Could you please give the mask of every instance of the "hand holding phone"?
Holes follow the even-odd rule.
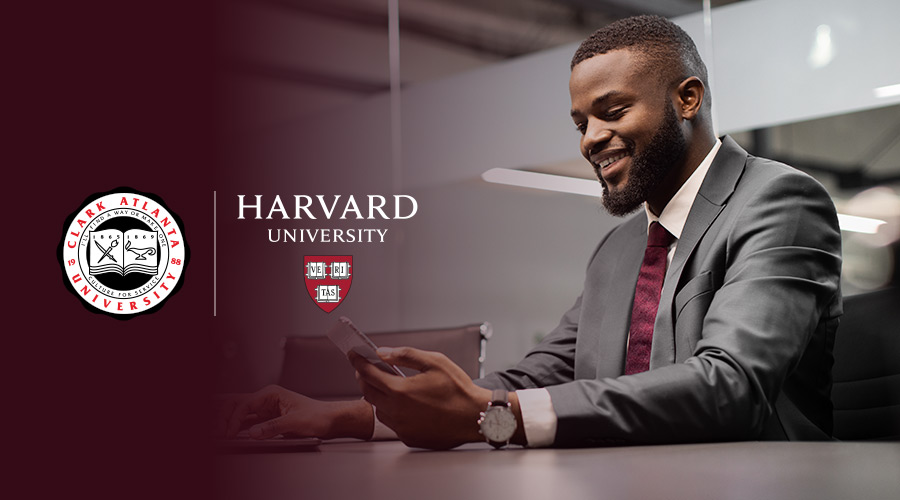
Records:
[[[376,353],[377,346],[346,317],[340,317],[338,321],[330,330],[327,335],[330,340],[346,355],[352,351],[363,357],[368,361],[383,371],[390,374],[406,377],[398,368],[383,361]]]

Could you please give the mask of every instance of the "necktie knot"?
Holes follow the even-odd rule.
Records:
[[[656,220],[650,224],[647,247],[668,247],[677,239],[670,233],[658,222]]]

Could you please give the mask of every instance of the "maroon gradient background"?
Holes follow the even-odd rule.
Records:
[[[4,191],[14,196],[6,201],[4,265],[3,393],[6,469],[5,496],[39,498],[209,498],[210,469],[206,454],[208,383],[212,301],[213,79],[213,8],[208,2],[164,0],[146,3],[101,0],[78,2],[17,2],[4,8],[3,147]],[[124,321],[88,312],[64,286],[56,254],[65,219],[90,194],[126,185],[161,197],[182,220],[191,257],[182,288],[155,313]]]
[[[278,193],[291,213],[293,194],[356,196],[364,213],[367,194],[391,195],[389,107],[368,102],[370,122],[356,129],[350,122],[338,137],[317,123],[291,128],[270,143],[266,134],[242,138],[231,125],[242,117],[228,113],[221,70],[230,60],[220,52],[222,8],[211,0],[163,0],[143,4],[98,0],[74,3],[21,3],[4,13],[3,120],[6,127],[1,148],[5,191],[14,195],[3,206],[4,268],[3,423],[9,437],[4,450],[14,463],[7,491],[35,498],[212,498],[214,481],[209,443],[211,393],[218,391],[251,391],[278,380],[281,335],[322,334],[340,315],[350,315],[364,331],[397,323],[398,251],[408,220],[237,220],[237,195],[264,195],[263,214]],[[124,186],[156,195],[181,219],[191,257],[180,290],[155,312],[123,321],[88,311],[64,282],[57,256],[65,221],[90,195]],[[354,255],[353,293],[329,316],[310,300],[302,278],[303,255]],[[390,229],[385,244],[271,244],[265,236],[268,228]],[[214,318],[214,219],[216,228],[217,314]],[[324,138],[338,141],[309,154]],[[420,199],[419,216],[429,211]]]

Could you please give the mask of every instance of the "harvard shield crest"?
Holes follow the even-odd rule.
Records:
[[[344,299],[349,292],[353,275],[352,262],[353,256],[304,256],[305,284],[311,298],[318,307],[328,313],[332,312]]]

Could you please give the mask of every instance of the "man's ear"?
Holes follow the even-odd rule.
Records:
[[[679,108],[679,114],[682,119],[691,120],[699,113],[702,106],[705,94],[705,88],[702,82],[699,78],[692,76],[682,81],[679,85],[676,90],[677,101],[676,102]]]

